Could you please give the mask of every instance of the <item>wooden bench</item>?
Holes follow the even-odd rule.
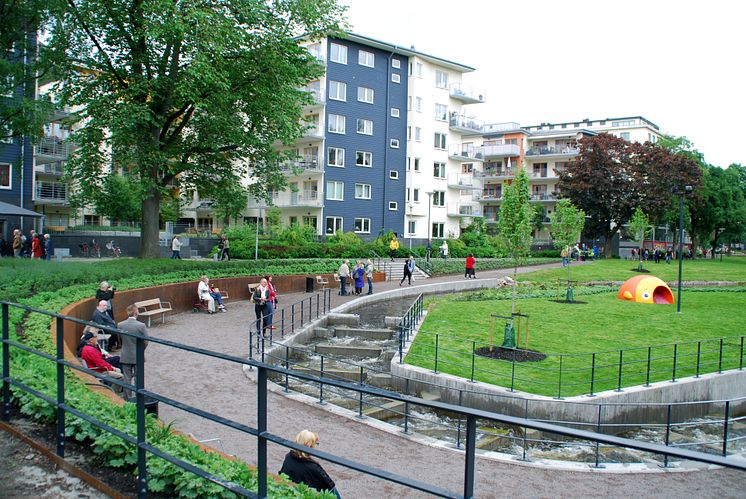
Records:
[[[165,323],[165,313],[173,310],[170,302],[161,301],[159,298],[149,300],[141,301],[134,303],[138,310],[138,316],[148,317],[148,328],[151,324],[151,318],[153,315],[160,314],[162,315],[162,323]]]
[[[213,290],[219,292],[220,294],[222,299],[225,300],[230,298],[228,292],[219,288],[213,288]]]
[[[328,284],[329,283],[328,279],[320,275],[317,275],[316,278],[316,283],[322,286],[322,292]]]

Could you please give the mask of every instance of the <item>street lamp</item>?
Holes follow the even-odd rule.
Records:
[[[679,229],[679,263],[678,280],[677,303],[677,313],[680,313],[681,309],[681,294],[682,278],[683,256],[683,235],[684,215],[683,211],[684,207],[684,196],[691,193],[693,189],[692,186],[687,185],[681,190],[677,185],[672,189],[672,193],[680,196],[680,201],[679,206],[680,210]]]
[[[431,204],[432,206],[431,199],[434,191],[429,191],[425,193],[428,195],[428,211],[427,234],[427,240],[426,245],[429,244],[431,245],[430,240],[431,242]],[[426,259],[428,270],[430,265],[430,252],[426,252]]]
[[[260,223],[263,206],[258,206],[258,211],[259,209],[258,216],[256,222],[256,226],[255,247],[255,260],[258,260],[258,254],[259,232],[259,225]]]
[[[716,245],[720,244],[720,262],[722,262],[723,250],[723,245],[719,243],[720,239],[720,235],[727,229],[723,227],[721,227],[717,229]]]

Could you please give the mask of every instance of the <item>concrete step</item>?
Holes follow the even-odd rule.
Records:
[[[391,374],[387,373],[374,373],[367,376],[366,383],[372,386],[383,388],[392,388],[392,378]]]
[[[359,327],[360,323],[360,318],[358,314],[331,313],[326,316],[326,326],[338,326]]]
[[[369,329],[359,328],[355,328],[340,326],[336,326],[333,334],[337,337],[357,337],[372,340],[389,340],[393,335],[393,331],[389,329],[379,329],[373,328]]]
[[[347,345],[340,345],[324,343],[321,343],[316,346],[316,352],[320,354],[327,354],[345,357],[364,358],[375,358],[380,356],[382,348],[378,347],[353,346]]]
[[[400,417],[405,411],[405,402],[393,401],[384,404],[379,407],[371,407],[363,411],[364,415],[377,419],[385,421],[396,417]],[[420,398],[430,401],[436,401],[440,400],[440,395],[432,392],[422,392]]]
[[[334,379],[355,382],[360,382],[360,374],[359,370],[324,369],[323,376],[326,377]],[[323,375],[322,374],[319,369],[313,368],[296,367],[292,370],[319,377]],[[363,376],[365,379],[366,375],[365,370]]]

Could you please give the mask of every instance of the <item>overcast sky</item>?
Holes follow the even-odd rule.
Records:
[[[349,7],[346,17],[356,33],[448,59],[477,68],[463,80],[486,90],[487,103],[467,107],[473,115],[490,122],[515,121],[524,125],[641,115],[659,126],[663,133],[688,137],[709,163],[724,167],[732,163],[746,164],[746,40],[744,30],[746,3],[740,0],[630,0],[618,1],[580,0],[528,0],[524,1],[480,0],[338,0]]]

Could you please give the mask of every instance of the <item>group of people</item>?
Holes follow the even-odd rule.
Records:
[[[591,248],[584,243],[580,244],[576,243],[573,247],[567,246],[561,250],[562,266],[565,267],[569,264],[571,259],[576,261],[597,260],[601,250],[595,243]]]
[[[642,249],[632,248],[631,253],[631,258],[634,260],[638,260],[649,261],[652,255],[654,263],[659,264],[664,258],[667,264],[670,264],[674,256],[673,249],[669,247],[664,251],[659,247],[655,247],[652,253],[646,248]]]
[[[273,319],[275,308],[278,303],[276,290],[272,281],[272,275],[266,275],[261,280],[259,285],[254,290],[252,296],[252,300],[255,306],[256,324],[256,330],[258,334],[260,331],[263,337],[267,337],[267,331],[271,331],[277,328],[273,324]]]
[[[370,259],[364,262],[361,260],[357,260],[354,268],[350,270],[350,259],[345,259],[338,269],[338,275],[340,279],[340,290],[339,294],[343,296],[351,295],[347,288],[348,279],[352,279],[351,283],[354,284],[354,295],[361,295],[365,286],[366,280],[368,285],[368,295],[373,294],[373,274],[375,270],[373,263]]]
[[[20,229],[14,229],[13,236],[11,241],[6,241],[0,236],[0,256],[5,256],[19,258],[26,258],[46,260],[51,260],[53,252],[52,241],[50,235],[38,233],[31,228],[27,237]]]

